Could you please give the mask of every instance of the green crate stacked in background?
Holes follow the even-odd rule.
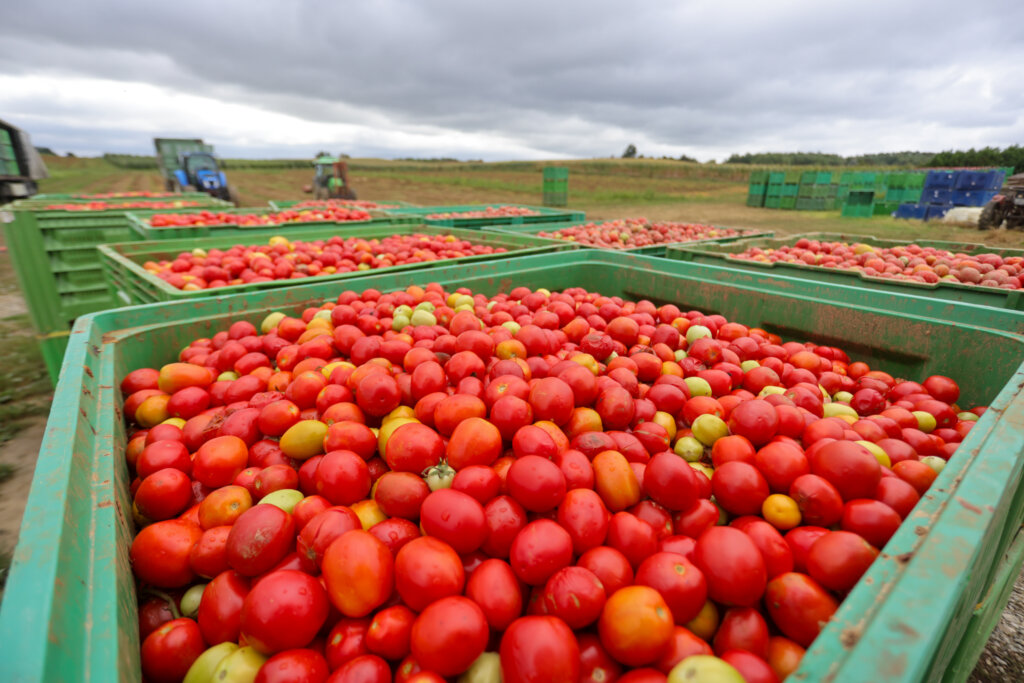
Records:
[[[229,203],[205,195],[200,207],[145,210],[110,210],[91,211],[45,210],[16,202],[10,205],[13,221],[4,224],[5,242],[52,380],[56,382],[68,332],[74,319],[85,314],[121,306],[104,277],[97,246],[136,239],[130,224],[129,212],[147,216],[159,213],[186,213],[208,208],[231,207]]]
[[[779,208],[792,210],[796,209],[796,204],[799,194],[799,190],[802,173],[801,171],[785,171],[780,204]]]
[[[781,204],[782,190],[786,173],[779,171],[769,171],[767,174],[767,188],[764,203],[764,207],[777,209],[781,208]]]
[[[0,128],[0,176],[21,176],[12,140],[8,131],[4,129]]]
[[[746,205],[750,207],[764,207],[768,188],[769,172],[764,170],[758,170],[752,172],[750,176],[747,200]]]
[[[543,195],[543,206],[560,207],[568,206],[568,187],[569,169],[566,167],[545,167],[543,170],[543,181],[542,185]]]

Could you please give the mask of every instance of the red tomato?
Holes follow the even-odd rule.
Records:
[[[610,519],[606,541],[607,545],[618,550],[624,554],[635,570],[647,557],[654,554],[657,550],[658,539],[654,527],[628,512],[618,512]]]
[[[170,604],[166,599],[154,597],[142,602],[139,607],[139,634],[140,640],[144,641],[146,637],[160,626],[174,619],[173,613],[171,611]]]
[[[752,606],[759,601],[764,592],[767,579],[765,564],[762,555],[749,536],[738,530],[730,527],[713,527],[703,533],[697,541],[695,552],[695,564],[703,573],[708,585],[708,595],[713,600],[728,606]]]
[[[799,448],[790,444],[779,442],[772,442],[759,449],[754,457],[753,463],[768,482],[770,490],[774,493],[788,493],[793,483],[798,477],[810,473],[810,467],[804,454]]]
[[[778,415],[774,407],[766,401],[762,400],[741,401],[729,414],[728,424],[731,433],[746,437],[756,446],[768,443],[775,434],[779,425]]]
[[[742,517],[733,521],[731,525],[747,534],[758,548],[764,560],[768,579],[793,570],[793,551],[776,528],[762,519],[755,517]]]
[[[424,501],[420,511],[421,525],[426,534],[437,538],[449,544],[457,553],[464,554],[472,552],[480,547],[487,538],[487,524],[483,507],[476,499],[463,492],[448,488],[442,488],[430,493]]]
[[[322,654],[312,649],[295,649],[281,652],[273,656],[264,663],[257,674],[254,683],[321,683],[326,680],[330,673],[327,662]]]
[[[722,513],[718,506],[708,498],[700,498],[691,506],[673,516],[673,534],[687,536],[694,539],[698,538],[708,529],[718,525]]]
[[[499,494],[501,487],[501,481],[497,474],[491,467],[478,465],[470,465],[457,472],[452,483],[452,488],[467,494],[477,500],[481,505],[485,505]]]
[[[566,488],[570,490],[575,489],[593,489],[595,485],[594,471],[588,458],[580,451],[570,449],[556,455],[555,462],[559,467],[566,479]]]
[[[723,652],[719,657],[736,669],[747,683],[778,683],[779,678],[765,659],[747,651],[738,649]]]
[[[533,512],[546,512],[557,507],[565,496],[566,490],[565,477],[559,468],[551,460],[535,455],[527,455],[517,459],[508,470],[507,483],[509,494],[526,509]]]
[[[491,557],[508,558],[512,543],[519,532],[527,523],[527,515],[525,509],[510,496],[502,495],[489,501],[484,508],[487,531],[487,537],[480,549]]]
[[[402,605],[397,605],[380,611],[373,618],[366,635],[366,647],[372,653],[389,660],[398,661],[410,654],[410,643],[412,626],[417,616],[409,608]]]
[[[616,549],[606,546],[599,546],[587,551],[579,559],[576,565],[588,569],[594,573],[603,584],[607,596],[622,588],[633,584],[634,578],[634,572],[626,556]]]
[[[504,683],[538,683],[562,681],[578,681],[580,674],[580,650],[575,636],[566,624],[556,617],[546,616],[525,616],[513,622],[502,636],[500,648],[502,667],[502,676]]]
[[[212,646],[220,643],[237,641],[240,630],[241,611],[250,587],[248,579],[234,571],[228,570],[215,577],[204,589],[200,604],[197,620],[205,642]]]
[[[410,520],[417,520],[423,502],[430,493],[428,486],[421,476],[408,472],[389,472],[380,477],[373,492],[373,498],[378,504],[383,512],[390,517],[400,517]]]
[[[343,614],[350,617],[363,617],[388,600],[394,589],[394,559],[387,547],[370,533],[362,530],[355,530],[347,532],[332,542],[325,553],[322,564],[322,570],[328,594],[333,605]]]
[[[135,575],[143,582],[162,588],[175,588],[187,585],[195,578],[189,559],[193,547],[199,543],[203,533],[202,529],[191,521],[172,519],[154,523],[143,528],[133,540],[129,553]]]
[[[668,648],[656,664],[658,670],[667,674],[680,662],[687,657],[695,655],[712,655],[713,651],[710,645],[686,628],[678,625],[673,628],[673,634]]]
[[[789,496],[796,501],[800,510],[802,523],[817,526],[831,526],[838,523],[842,515],[842,498],[839,492],[829,481],[815,474],[806,474],[798,477],[790,487]]]
[[[262,504],[248,509],[235,521],[228,536],[226,549],[228,563],[233,569],[246,576],[257,576],[265,573],[272,568],[294,548],[296,538],[294,523],[290,514],[273,505]]]
[[[712,479],[712,488],[715,499],[720,506],[732,515],[752,515],[760,513],[764,501],[770,493],[767,481],[754,466],[741,462],[728,462],[717,468]]]
[[[562,568],[550,577],[544,587],[543,598],[546,613],[561,619],[571,628],[575,630],[581,629],[595,622],[600,615],[606,599],[604,587],[595,574],[586,568],[575,566]]]
[[[488,626],[483,610],[473,601],[460,595],[440,599],[426,607],[413,624],[411,636],[411,652],[420,665],[443,676],[453,676],[465,671],[484,650],[488,641]]]
[[[568,492],[558,507],[557,521],[569,534],[572,540],[574,553],[580,555],[592,548],[602,545],[605,540],[611,516],[600,497],[595,491],[588,489],[573,489]]]
[[[881,501],[866,499],[848,501],[844,508],[841,523],[842,530],[853,532],[861,536],[869,543],[876,548],[881,549],[898,529],[902,521],[897,512]]]
[[[324,554],[331,543],[337,538],[349,531],[363,528],[358,517],[350,508],[342,506],[335,506],[327,509],[315,516],[299,533],[296,545],[296,549],[305,568],[315,573],[320,571],[320,567]]]
[[[371,489],[371,479],[366,462],[357,454],[348,450],[337,450],[326,453],[320,461],[314,476],[316,493],[323,496],[335,505],[351,505],[365,498]]]
[[[516,619],[522,615],[524,604],[522,592],[518,581],[510,565],[501,559],[492,558],[483,561],[471,574],[466,584],[465,595],[480,606],[490,627],[496,631],[503,631]]]
[[[844,501],[860,498],[868,498],[873,495],[881,475],[880,466],[876,458],[865,448],[857,443],[843,440],[829,443],[814,451],[810,463],[812,473],[822,477],[828,481],[838,490]]]
[[[177,468],[164,468],[143,479],[134,496],[134,502],[140,514],[150,520],[156,521],[168,519],[177,515],[193,502],[192,483],[188,475]]]
[[[727,610],[724,615],[714,638],[713,647],[716,654],[720,656],[724,652],[735,649],[744,650],[752,653],[763,659],[767,659],[768,651],[769,632],[768,626],[758,610],[747,607],[738,607]]]
[[[213,438],[203,444],[196,453],[193,462],[192,475],[194,479],[211,488],[215,488],[231,484],[238,473],[245,469],[248,459],[248,444],[237,436],[228,435]]]
[[[141,661],[142,671],[148,680],[160,683],[176,683],[182,680],[195,660],[204,652],[205,646],[198,625],[192,619],[180,618],[165,623],[147,636],[141,647]]]
[[[580,653],[580,683],[604,683],[618,679],[622,671],[622,667],[612,658],[601,644],[598,636],[592,633],[586,632],[578,635],[578,645]]]
[[[342,618],[335,625],[328,634],[325,646],[325,656],[332,671],[337,669],[347,662],[355,658],[369,653],[366,644],[366,639],[371,621],[367,618],[357,619]]]
[[[647,464],[644,475],[644,490],[652,499],[669,510],[676,511],[687,509],[700,497],[700,486],[697,473],[684,459],[667,451],[656,455]]]
[[[430,604],[442,598],[461,594],[465,581],[465,574],[462,563],[457,553],[447,544],[435,538],[429,537],[419,537],[402,546],[395,559],[395,586],[404,603],[415,611],[422,611]]]
[[[793,572],[781,575],[769,582],[765,595],[765,603],[767,611],[773,622],[785,635],[804,647],[809,646],[819,633],[823,625],[827,623],[838,607],[837,601],[822,587],[807,575]]]
[[[327,594],[320,582],[308,574],[297,571],[275,571],[262,578],[246,596],[241,613],[241,633],[249,645],[267,655],[287,650],[306,647],[317,634],[327,617],[328,611]]]
[[[921,497],[912,485],[897,476],[891,476],[880,479],[874,498],[884,503],[895,510],[902,519],[906,519]]]
[[[807,555],[807,570],[811,577],[824,587],[839,593],[844,593],[853,587],[874,561],[878,554],[878,550],[871,546],[865,539],[854,533],[843,531],[834,531],[824,535],[813,543]]]
[[[377,655],[364,654],[349,660],[334,671],[328,679],[328,683],[390,683],[392,679],[390,667],[386,661]]]
[[[670,552],[658,552],[647,558],[638,568],[635,579],[636,584],[652,587],[659,592],[672,612],[674,622],[678,625],[683,625],[696,618],[707,600],[707,584],[702,572],[685,557]]]
[[[510,554],[511,566],[519,579],[532,586],[543,585],[552,574],[571,563],[573,552],[572,541],[567,531],[551,520],[539,519],[528,524],[521,530],[512,543]]]
[[[396,555],[403,546],[414,539],[421,536],[419,527],[411,521],[398,517],[393,517],[377,523],[370,528],[370,533],[382,541],[392,554]]]

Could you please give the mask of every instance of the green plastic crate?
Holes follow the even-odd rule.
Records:
[[[53,386],[57,385],[65,353],[69,340],[70,330],[36,337],[50,380]]]
[[[573,223],[585,220],[584,212],[574,210],[531,206],[520,204],[498,202],[491,204],[471,205],[434,206],[411,209],[401,209],[384,212],[391,216],[404,217],[414,217],[430,225],[475,229],[490,225],[520,225],[559,222]],[[485,210],[489,206],[512,206],[529,209],[538,212],[537,215],[487,218],[445,218],[433,219],[425,217],[433,214],[454,213]]]
[[[768,174],[768,184],[778,184],[780,185],[788,181],[786,179],[786,173],[779,171],[770,171]]]
[[[267,203],[271,210],[278,211],[290,210],[297,204],[309,201],[315,201],[308,199],[300,199],[296,200],[271,200]],[[417,205],[408,202],[397,200],[377,200],[369,200],[381,205],[398,207],[403,208],[416,208]],[[335,201],[344,201],[342,200],[332,200]]]
[[[799,181],[801,185],[814,185],[817,181],[817,171],[807,171],[800,174],[800,181]]]
[[[773,249],[793,245],[801,239],[832,242],[859,242],[882,248],[915,244],[969,255],[994,253],[1004,257],[1024,257],[1024,249],[997,248],[981,244],[927,240],[913,242],[881,239],[871,236],[836,233],[806,233],[774,238],[748,238],[720,244],[673,245],[666,254],[667,258],[705,265],[716,265],[738,270],[762,273],[774,273],[807,279],[824,286],[844,284],[879,291],[933,298],[938,303],[971,304],[977,311],[969,323],[1024,334],[1024,319],[1017,312],[1024,311],[1024,290],[1003,290],[942,281],[934,284],[918,283],[885,278],[871,277],[860,272],[785,262],[772,263],[728,258],[730,254],[740,253],[750,248]],[[956,321],[954,308],[939,308],[929,312],[929,317]]]
[[[777,209],[781,208],[781,197],[777,196],[769,196],[771,195],[765,197],[764,208],[770,208]]]
[[[829,171],[819,171],[816,173],[815,184],[822,185],[827,185],[833,183],[833,172]]]
[[[823,210],[832,211],[840,208],[841,204],[838,199],[832,198],[827,198],[823,200]]]
[[[791,210],[796,208],[797,197],[793,196],[783,196],[780,201],[780,209],[786,209]]]
[[[904,186],[908,189],[923,189],[927,173],[922,172],[907,173],[906,185]]]
[[[812,205],[813,199],[809,197],[798,197],[796,201],[795,209],[803,211],[812,210]]]
[[[873,215],[878,216],[888,216],[895,212],[899,205],[899,202],[884,201],[884,202],[875,203],[873,207]]]
[[[566,241],[537,238],[529,235],[446,228],[421,224],[394,225],[323,227],[288,232],[289,239],[306,241],[325,240],[335,236],[343,238],[382,238],[397,234],[451,235],[473,243],[506,248],[508,252],[496,254],[483,254],[442,261],[432,261],[394,266],[386,269],[329,274],[301,280],[289,279],[229,286],[210,290],[184,291],[172,286],[141,267],[146,261],[173,260],[178,254],[195,249],[228,249],[238,244],[251,245],[267,243],[264,235],[222,236],[186,240],[134,242],[104,245],[99,248],[105,274],[121,306],[166,301],[195,300],[244,292],[256,292],[295,285],[315,280],[347,285],[346,281],[385,271],[396,272],[435,268],[443,264],[503,259],[529,254],[579,248],[576,244]]]
[[[756,195],[758,194],[763,195],[767,194],[768,189],[768,185],[765,183],[750,183],[748,187],[748,194]]]
[[[782,188],[785,186],[782,184],[768,184],[766,190],[766,196],[771,197],[778,197],[782,195]]]
[[[905,173],[894,172],[887,174],[886,185],[891,189],[904,189],[906,186],[908,173]]]
[[[754,207],[756,208],[763,207],[765,203],[765,194],[748,194],[746,204],[749,207]]]
[[[798,197],[803,198],[808,198],[812,197],[815,189],[815,186],[812,184],[800,184],[798,191]]]
[[[1024,338],[964,323],[954,324],[927,318],[930,300],[841,286],[823,286],[803,280],[591,250],[584,250],[365,278],[357,286],[389,291],[432,281],[491,294],[520,285],[554,290],[582,286],[604,293],[710,311],[796,339],[841,346],[881,370],[919,381],[934,373],[952,374],[961,384],[966,401],[990,403],[992,409],[977,422],[962,447],[806,653],[794,681],[934,680],[951,670],[969,671],[984,639],[961,636],[988,632],[1000,606],[989,586],[1002,589],[1019,568],[1020,480],[1024,461],[1017,456],[1024,446]],[[338,287],[324,282],[254,294],[131,308],[90,315],[75,324],[38,462],[0,613],[0,637],[13,655],[0,660],[2,680],[141,680],[135,586],[127,554],[133,530],[124,453],[127,438],[119,414],[121,380],[132,368],[174,361],[180,348],[196,337],[208,337],[237,319],[257,323],[272,310],[298,314],[307,304],[336,298]],[[973,307],[958,304],[968,320]]]
[[[801,181],[802,173],[804,172],[797,170],[789,170],[784,172],[784,183],[789,184],[799,184]]]
[[[750,184],[767,184],[769,181],[769,172],[766,170],[756,170],[751,172],[749,180]]]
[[[131,215],[129,222],[132,234],[126,238],[107,242],[144,240],[155,241],[185,239],[195,239],[220,236],[232,236],[236,239],[248,235],[270,235],[279,234],[288,235],[295,231],[318,227],[339,226],[365,226],[369,228],[403,224],[417,224],[423,221],[413,217],[388,216],[386,212],[371,212],[371,216],[378,216],[364,221],[321,221],[289,222],[271,225],[267,224],[249,225],[223,224],[187,227],[181,226],[153,227],[148,220],[148,216]],[[268,213],[269,209],[235,208],[218,210],[217,213],[241,214]]]
[[[781,196],[794,198],[798,196],[799,192],[799,184],[782,184]]]
[[[96,247],[102,244],[135,239],[129,222],[157,213],[190,212],[196,208],[164,209],[153,211],[121,211],[115,210],[93,211],[41,210],[23,208],[16,202],[12,222],[4,225],[5,240],[11,255],[15,273],[27,304],[30,317],[37,332],[43,334],[67,331],[75,318],[86,313],[112,308],[118,304],[104,277]],[[219,207],[227,203],[214,199]]]

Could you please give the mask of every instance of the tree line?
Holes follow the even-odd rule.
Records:
[[[886,166],[935,167],[1011,167],[1024,172],[1024,147],[1012,145],[1003,149],[992,147],[964,150],[948,150],[937,153],[909,151],[845,156],[815,152],[798,152],[733,154],[724,163],[739,164],[813,166],[865,166],[882,167]]]

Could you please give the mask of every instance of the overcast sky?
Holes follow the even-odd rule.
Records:
[[[308,157],[323,148],[356,156],[539,159],[619,155],[632,142],[644,156],[693,156],[703,161],[756,151],[819,151],[846,154],[1024,144],[1024,0],[707,0],[679,2],[543,0],[491,1],[415,0],[177,0],[159,4],[145,0],[31,0],[6,9],[0,22],[0,117],[31,132],[35,144],[81,155],[115,152],[151,154],[153,137],[202,137],[226,157]]]

